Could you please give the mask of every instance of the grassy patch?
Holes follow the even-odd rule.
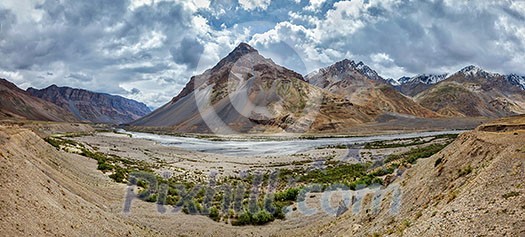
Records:
[[[440,135],[432,136],[432,138],[428,140],[423,139],[429,137],[423,137],[404,139],[396,139],[388,141],[378,141],[366,143],[364,146],[364,149],[375,149],[392,148],[405,147],[425,144],[433,141],[439,139],[444,139],[453,140],[457,138],[459,134],[444,134]]]
[[[418,148],[414,148],[409,151],[402,154],[395,154],[387,156],[387,157],[384,162],[386,163],[394,161],[402,161],[408,163],[415,163],[417,159],[426,158],[427,158],[435,154],[440,151],[448,145],[449,144],[432,144],[427,146]]]
[[[111,172],[112,174],[109,175],[110,178],[117,182],[127,182],[128,174],[133,171],[141,171],[152,172],[154,166],[144,161],[138,161],[122,158],[114,155],[110,155],[106,154],[96,151],[91,150],[82,144],[65,138],[66,137],[72,137],[70,136],[64,136],[56,137],[52,136],[43,139],[48,143],[59,150],[63,149],[67,151],[67,147],[68,148],[72,147],[80,150],[80,155],[93,159],[97,161],[97,169],[105,173]]]
[[[328,167],[325,169],[320,169],[311,171],[301,176],[298,180],[304,183],[313,183],[330,184],[336,181],[352,181],[359,177],[365,176],[368,167],[364,164],[344,164],[342,165],[335,165]]]

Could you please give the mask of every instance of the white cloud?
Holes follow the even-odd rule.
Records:
[[[62,2],[38,0],[0,0],[0,76],[10,79],[23,88],[28,86],[45,87],[52,83],[129,96],[156,107],[168,101],[180,91],[192,75],[197,74],[214,65],[241,41],[247,41],[269,58],[294,70],[304,73],[346,58],[365,62],[385,78],[420,73],[439,73],[459,68],[472,63],[496,72],[525,74],[525,5],[523,1],[465,1],[460,4],[453,1],[356,0],[347,1],[305,0],[301,1],[241,0],[216,1],[204,0],[148,0],[110,1]],[[90,82],[67,79],[68,75],[92,77]],[[141,91],[131,95],[132,88],[137,88]]]
[[[324,2],[326,2],[326,0],[309,0],[310,4],[304,8],[305,10],[312,11],[318,11],[321,9],[319,9]]]
[[[373,62],[376,63],[393,62],[393,61],[388,54],[384,53],[375,53],[377,54],[372,54],[370,57]]]
[[[239,0],[239,3],[242,8],[248,11],[252,11],[258,8],[262,10],[266,10],[270,4],[271,2],[271,0]]]
[[[27,22],[38,21],[42,19],[43,15],[43,11],[39,10],[40,9],[35,9],[35,6],[44,2],[44,0],[18,0],[16,1],[0,1],[0,8],[4,8],[12,10],[17,17],[18,21],[23,22]]]
[[[24,77],[20,72],[16,71],[0,71],[0,78],[2,78],[7,79],[14,83],[20,83],[24,82]]]

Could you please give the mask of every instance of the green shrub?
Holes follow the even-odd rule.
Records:
[[[114,172],[113,174],[109,175],[110,178],[117,182],[119,182],[121,183],[125,181],[127,174],[127,172],[123,169],[119,167],[117,167]]]
[[[257,225],[263,225],[274,220],[274,216],[265,210],[261,210],[252,216],[252,224]]]
[[[175,206],[177,204],[180,199],[178,196],[168,195],[166,198],[166,204],[169,205]]]
[[[300,191],[300,188],[290,188],[284,191],[275,193],[275,198],[273,198],[277,201],[282,201],[280,202],[287,201],[295,201]]]
[[[152,194],[146,198],[145,201],[148,202],[156,202],[157,200],[157,196],[159,195],[155,194]]]
[[[215,221],[217,222],[220,221],[219,210],[214,206],[210,208],[209,214],[209,218],[210,218]]]
[[[236,225],[248,225],[252,223],[252,215],[251,213],[247,211],[243,211],[238,217],[236,221],[231,224]]]
[[[47,137],[43,139],[45,140],[45,141],[54,147],[58,149],[60,149],[60,144],[61,146],[62,142],[59,142],[61,141],[57,139],[52,137]]]
[[[285,219],[285,214],[284,209],[285,211],[286,206],[289,206],[285,203],[279,202],[274,202],[275,210],[273,215],[275,219]]]
[[[306,183],[311,183],[330,184],[336,181],[341,182],[345,180],[352,180],[356,178],[366,174],[367,165],[363,164],[341,164],[343,165],[332,166],[322,170],[314,170],[307,173],[299,178],[299,181]]]
[[[113,166],[104,162],[102,162],[98,164],[97,169],[102,171],[103,172],[109,171],[113,170]]]
[[[403,160],[404,162],[411,163],[415,163],[417,159],[426,158],[427,158],[435,154],[440,151],[448,145],[449,144],[431,144],[431,145],[423,147],[418,148],[414,148],[409,151],[399,155],[393,154],[394,155],[390,155],[383,161],[386,163],[397,160]]]

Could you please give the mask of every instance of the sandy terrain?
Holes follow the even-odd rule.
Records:
[[[523,236],[525,232],[525,189],[525,131],[519,126],[511,126],[498,132],[474,131],[462,135],[453,143],[442,151],[427,159],[420,160],[385,189],[381,189],[382,197],[371,191],[361,195],[360,209],[356,212],[352,209],[337,217],[323,211],[328,206],[321,202],[325,196],[320,193],[308,193],[304,205],[296,202],[285,220],[277,220],[263,226],[247,226],[237,227],[221,222],[216,222],[205,216],[173,213],[170,206],[165,214],[159,213],[155,204],[133,200],[130,214],[122,213],[127,185],[115,183],[97,169],[95,160],[55,149],[27,127],[1,125],[0,130],[0,191],[4,194],[0,198],[0,229],[3,235],[10,236],[46,235],[89,236],[360,236],[452,236]],[[339,154],[337,149],[314,150],[299,156],[277,157],[261,157],[240,161],[238,157],[228,157],[185,151],[177,148],[162,146],[150,141],[129,138],[125,135],[109,133],[97,133],[91,136],[74,137],[102,151],[136,159],[165,163],[164,168],[192,176],[199,172],[222,168],[224,176],[245,169],[267,169],[271,165],[286,165],[290,163],[311,162],[317,156]],[[344,194],[336,193],[332,196],[329,207],[336,208]],[[305,206],[319,211],[312,215],[304,215]],[[503,124],[524,124],[514,119]]]

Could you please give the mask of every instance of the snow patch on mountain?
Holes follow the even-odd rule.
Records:
[[[521,76],[516,74],[510,74],[505,77],[511,84],[518,86],[523,90],[525,90],[525,76]]]
[[[470,66],[465,67],[456,73],[451,75],[454,75],[458,73],[461,73],[465,75],[465,76],[469,76],[474,77],[474,76],[483,77],[487,78],[500,76],[500,74],[496,73],[488,72],[478,67],[473,65],[468,65]]]
[[[402,77],[397,80],[397,83],[400,85],[410,83],[420,83],[429,85],[434,84],[436,84],[446,79],[448,74],[422,74],[412,77]],[[396,86],[396,84],[392,84],[391,82],[387,80],[390,83],[395,86]]]

